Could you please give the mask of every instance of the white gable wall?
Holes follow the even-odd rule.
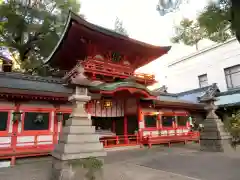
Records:
[[[216,45],[198,52],[187,57],[185,57],[174,62],[169,63],[168,67],[167,82],[168,91],[172,93],[182,92],[193,89],[199,88],[198,76],[203,74],[207,74],[208,80],[209,85],[213,83],[217,83],[221,91],[226,91],[227,87],[225,78],[224,69],[235,65],[240,64],[240,45],[237,40],[233,39],[225,43]]]

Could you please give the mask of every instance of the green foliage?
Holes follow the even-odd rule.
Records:
[[[233,33],[231,29],[231,25],[229,21],[230,19],[230,4],[229,0],[219,0],[215,2],[210,2],[208,5],[199,16],[198,19],[199,24],[201,28],[205,29],[206,35],[207,38],[215,42],[223,42],[227,40],[232,37],[233,37]]]
[[[118,33],[123,35],[128,36],[128,34],[126,30],[123,26],[123,22],[118,18],[116,18],[114,27],[114,31]]]
[[[231,25],[229,21],[230,19],[230,4],[229,0],[219,0],[215,1],[211,1],[204,9],[199,15],[196,21],[197,22],[190,21],[186,19],[183,19],[180,24],[180,26],[175,27],[176,34],[177,35],[171,39],[175,43],[183,42],[186,45],[191,45],[189,46],[196,45],[201,40],[205,38],[218,43],[223,42],[233,37],[234,34],[231,28]]]
[[[80,5],[77,0],[44,0],[40,1],[32,0],[10,0],[0,6],[0,17],[6,18],[7,22],[0,22],[0,44],[5,46],[9,48],[12,53],[18,54],[18,59],[21,64],[21,68],[29,72],[41,73],[43,71],[49,71],[51,67],[43,66],[43,59],[47,57],[50,54],[57,43],[62,32],[70,8],[74,12],[79,13]]]
[[[229,132],[232,137],[232,145],[235,146],[239,143],[240,143],[240,110],[238,110],[236,114],[235,114],[230,118],[224,121],[224,125],[226,130]]]
[[[183,19],[180,23],[180,25],[175,27],[175,33],[176,35],[170,40],[174,43],[178,43],[182,42],[186,45],[192,46],[195,45],[197,50],[198,48],[198,42],[204,38],[205,36],[205,31],[201,28],[200,27],[198,23],[190,20],[188,19]]]
[[[163,16],[170,13],[175,12],[179,10],[181,5],[186,4],[190,3],[189,2],[189,0],[158,0],[157,8],[156,9],[159,13],[162,17]]]
[[[103,165],[103,162],[100,160],[94,157],[89,157],[89,158],[74,160],[73,160],[69,163],[71,164],[73,168],[80,167],[88,170],[88,171],[85,176],[89,180],[94,180],[96,179],[95,174],[95,172],[101,169]]]
[[[231,27],[235,34],[238,41],[240,42],[240,11],[239,0],[231,0],[231,5],[232,3],[231,10]]]

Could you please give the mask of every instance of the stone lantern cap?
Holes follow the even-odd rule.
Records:
[[[219,88],[218,88],[216,83],[213,83],[212,86],[211,85],[203,95],[199,97],[199,101],[203,103],[206,103],[211,101],[215,101],[218,99],[215,97],[217,92],[219,92]]]

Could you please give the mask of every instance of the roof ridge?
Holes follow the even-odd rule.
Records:
[[[192,94],[198,92],[200,92],[206,90],[211,87],[212,87],[212,85],[208,85],[210,86],[207,86],[199,88],[189,90],[178,93],[175,94],[178,96],[187,95],[188,94]]]
[[[12,72],[0,72],[0,77],[6,77],[16,79],[22,79],[26,80],[35,81],[51,83],[63,84],[64,83],[63,79],[51,77],[50,76],[48,77],[39,76],[35,75],[31,75],[22,73]]]
[[[240,88],[235,88],[237,89],[233,89],[222,92],[218,92],[216,95],[216,97],[224,96],[229,95],[237,94],[240,93]]]

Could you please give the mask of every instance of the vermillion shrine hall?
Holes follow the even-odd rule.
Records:
[[[135,73],[135,70],[145,65],[167,53],[171,47],[163,47],[155,46],[141,42],[119,34],[110,30],[91,24],[70,11],[64,31],[59,42],[46,62],[53,67],[64,73],[63,77],[45,77],[35,76],[11,72],[10,68],[11,64],[3,61],[0,74],[0,159],[11,159],[11,163],[15,164],[15,158],[49,154],[58,140],[59,134],[71,114],[72,108],[68,98],[73,92],[72,80],[81,84],[79,67],[84,69],[82,76],[87,77],[88,81],[91,81],[91,85],[88,89],[91,100],[85,105],[85,109],[89,115],[89,119],[95,127],[101,141],[105,148],[110,148],[130,146],[136,146],[158,144],[169,144],[173,142],[199,141],[199,133],[190,131],[191,117],[204,112],[203,104],[176,100],[166,100],[160,95],[168,93],[152,91],[146,88],[156,82],[154,75],[139,73]]]

